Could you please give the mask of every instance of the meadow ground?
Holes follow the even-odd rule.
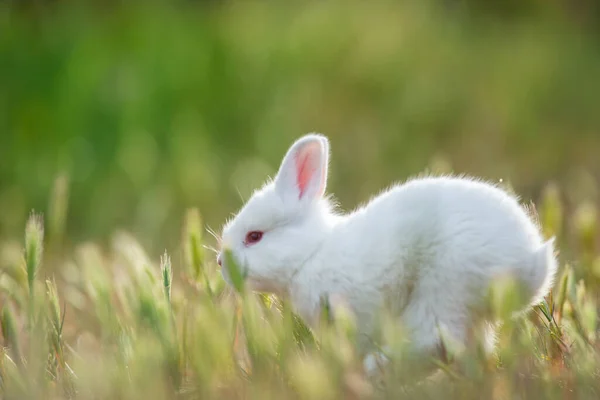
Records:
[[[600,37],[598,9],[594,2],[412,2],[312,2],[285,6],[268,3],[167,1],[129,2],[45,2],[0,4],[0,301],[1,311],[0,390],[3,398],[160,399],[182,398],[331,399],[344,398],[600,399],[600,348],[597,337],[600,290],[599,184],[600,180]],[[395,368],[373,383],[361,373],[361,360],[353,350],[354,330],[351,314],[336,309],[320,330],[311,333],[281,299],[245,291],[241,280],[236,290],[224,284],[215,262],[216,239],[211,235],[267,176],[275,172],[283,153],[295,138],[315,130],[330,136],[332,150],[329,189],[348,211],[388,185],[424,171],[466,173],[499,182],[517,192],[525,203],[534,205],[546,237],[557,236],[560,271],[552,295],[525,317],[502,325],[496,357],[486,357],[476,347],[457,357],[449,345],[435,378],[417,383],[401,356],[407,347],[400,328],[390,317],[381,321],[381,333],[394,345]],[[489,307],[502,316],[516,295],[510,286],[500,281],[489,297]]]

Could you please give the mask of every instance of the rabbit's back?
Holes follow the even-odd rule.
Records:
[[[339,242],[349,244],[355,260],[368,259],[369,270],[360,272],[372,281],[419,280],[425,275],[434,273],[449,283],[458,281],[467,286],[483,286],[497,275],[502,268],[521,268],[516,273],[527,273],[527,269],[535,268],[530,261],[542,244],[542,239],[535,221],[519,203],[518,199],[499,188],[481,181],[456,177],[432,177],[413,180],[394,187],[376,198],[349,218],[347,226],[343,230],[347,239]]]

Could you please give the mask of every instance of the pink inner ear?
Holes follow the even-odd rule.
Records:
[[[318,143],[312,143],[306,145],[297,155],[295,159],[296,163],[296,167],[297,183],[300,191],[299,198],[302,198],[311,180],[314,179],[319,166],[319,157],[320,147]]]

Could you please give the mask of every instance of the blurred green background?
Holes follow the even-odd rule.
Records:
[[[250,1],[0,2],[0,237],[20,237],[29,211],[67,210],[66,226],[49,227],[65,234],[66,243],[106,238],[117,229],[131,230],[154,256],[178,242],[185,209],[198,206],[207,224],[215,230],[269,174],[274,174],[287,147],[300,135],[316,130],[329,136],[333,145],[329,189],[349,211],[389,184],[428,169],[465,173],[510,182],[526,201],[537,201],[549,182],[559,183],[567,205],[584,200],[597,202],[600,165],[600,8],[595,1],[439,1],[357,2],[254,2]],[[68,194],[68,208],[52,199],[66,199]]]

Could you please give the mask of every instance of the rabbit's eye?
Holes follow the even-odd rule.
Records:
[[[245,241],[246,244],[252,244],[256,243],[262,239],[263,233],[264,232],[256,231],[252,231],[248,233],[247,233]]]

